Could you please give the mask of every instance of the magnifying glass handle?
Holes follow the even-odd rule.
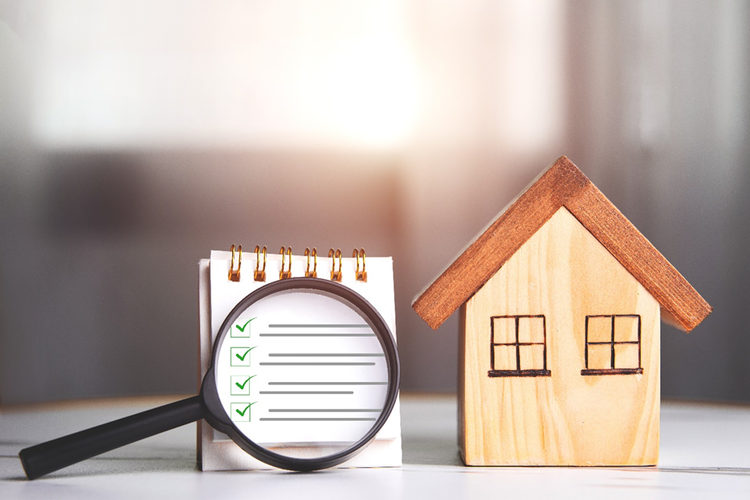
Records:
[[[194,422],[204,417],[205,411],[202,397],[200,395],[179,401],[53,440],[24,449],[18,454],[28,479],[34,479],[100,454],[183,425]]]

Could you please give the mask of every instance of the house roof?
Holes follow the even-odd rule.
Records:
[[[448,317],[482,287],[534,233],[562,207],[566,207],[577,219],[652,295],[660,303],[662,320],[687,332],[695,328],[713,309],[685,279],[568,158],[562,156],[510,205],[497,218],[412,304],[415,311],[434,329],[438,328]]]

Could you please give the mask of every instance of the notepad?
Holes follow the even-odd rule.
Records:
[[[344,305],[309,294],[289,294],[264,303],[261,313],[239,318],[234,324],[229,340],[234,358],[224,361],[232,369],[232,384],[220,388],[242,407],[231,413],[238,419],[252,418],[253,440],[265,446],[279,446],[345,442],[361,434],[361,426],[371,426],[380,409],[367,407],[367,402],[382,396],[387,389],[386,363],[375,334],[359,315]],[[213,343],[226,316],[243,297],[266,284],[279,279],[282,272],[301,278],[312,269],[313,263],[303,255],[275,255],[247,252],[243,255],[239,281],[227,279],[237,264],[229,251],[212,251],[211,258],[200,261],[200,367],[201,377],[209,367]],[[354,258],[329,259],[321,256],[317,258],[316,273],[320,279],[330,279],[332,270],[340,273],[340,283],[359,293],[377,309],[395,336],[395,314],[392,259],[388,257],[366,257],[366,281],[356,279],[360,261]],[[244,470],[269,468],[244,452],[226,436],[206,425],[201,425],[199,431],[199,459],[202,470]],[[341,467],[401,466],[400,412],[398,401],[389,419],[371,444]],[[239,366],[251,362],[263,370],[263,383]],[[316,432],[308,433],[300,422],[309,421]],[[265,281],[255,281],[258,270],[265,270]],[[252,404],[251,399],[261,399],[264,404]]]

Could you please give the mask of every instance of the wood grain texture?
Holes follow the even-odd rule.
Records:
[[[528,239],[562,207],[568,208],[578,219],[649,291],[660,303],[665,320],[685,331],[693,330],[713,309],[680,274],[589,180],[570,160],[563,156],[549,168],[514,202],[413,302],[412,307],[432,329],[436,329],[454,312],[483,286]]]
[[[586,188],[580,191],[576,197],[569,200],[565,205],[570,211],[619,262],[656,298],[662,309],[662,319],[682,330],[689,332],[701,323],[712,311],[711,307],[685,279],[593,184],[589,184]]]
[[[459,434],[461,455],[467,465],[656,465],[658,458],[659,428],[659,364],[660,326],[658,301],[576,219],[566,208],[560,208],[461,309],[461,363],[459,393]],[[517,376],[491,377],[491,318],[508,315],[544,315],[546,320],[547,366],[551,375],[528,377]],[[636,345],[619,343],[616,365],[624,367],[640,366],[643,373],[595,375],[581,375],[586,363],[586,316],[619,315],[641,316],[640,362]],[[610,360],[610,346],[592,345],[588,367],[606,370]],[[618,339],[633,338],[626,328],[617,331]],[[592,327],[589,340],[598,335],[609,336],[612,330],[597,334]],[[521,363],[532,363],[532,357],[521,358]]]
[[[568,198],[575,195],[590,182],[566,157],[561,157],[522,193],[443,273],[413,303],[414,310],[434,329],[440,326],[455,310],[488,281],[491,277],[518,249],[530,237],[556,212]]]

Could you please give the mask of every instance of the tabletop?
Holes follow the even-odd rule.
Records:
[[[0,498],[38,499],[99,498],[172,498],[187,499],[218,498],[348,498],[511,498],[655,498],[750,498],[750,406],[671,402],[662,402],[661,425],[661,453],[658,467],[607,468],[539,467],[463,467],[457,452],[456,396],[402,395],[403,466],[399,468],[342,469],[305,473],[278,471],[228,472],[199,472],[196,461],[196,424],[188,425],[105,454],[33,481],[26,480],[17,453],[24,447],[175,400],[165,397],[61,403],[0,410]]]

